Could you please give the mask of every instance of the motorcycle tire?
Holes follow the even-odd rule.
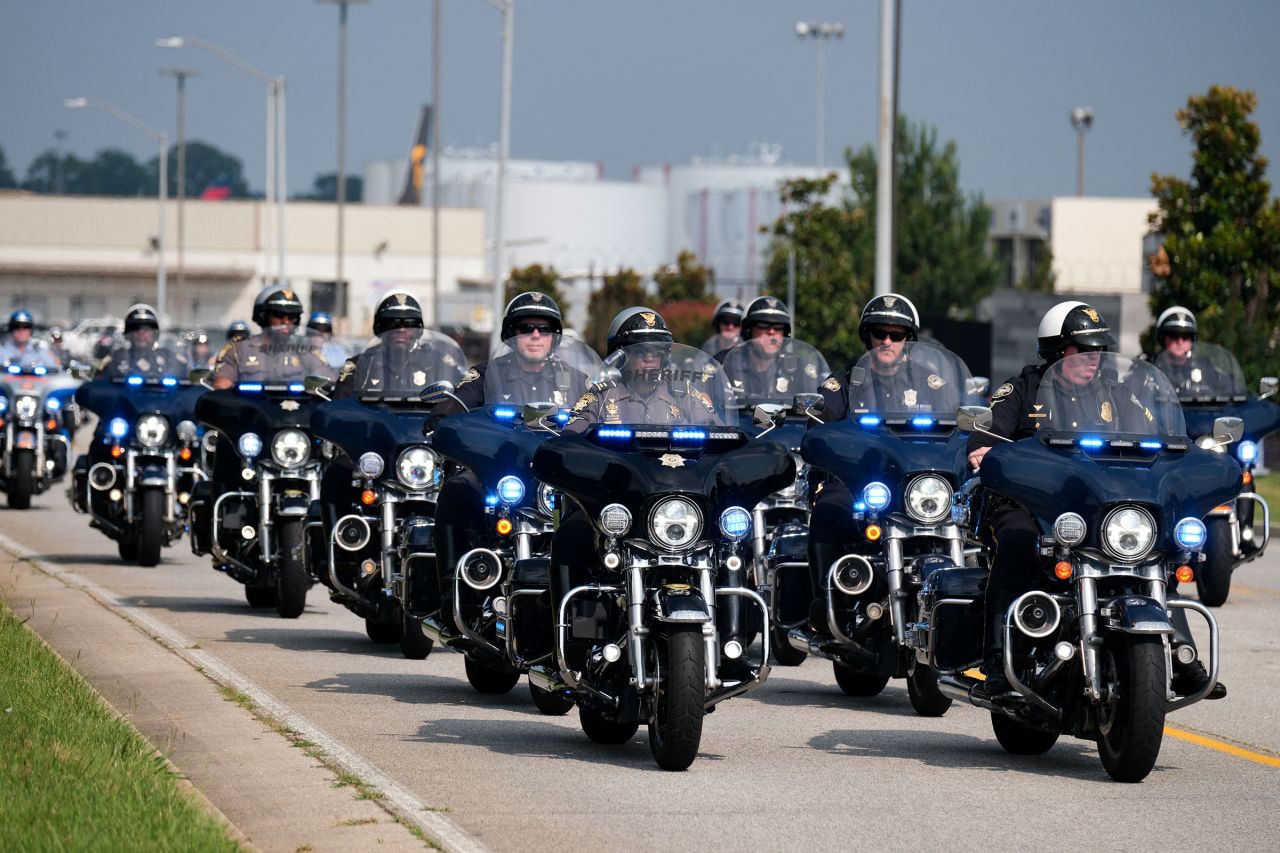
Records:
[[[127,535],[123,538],[117,540],[118,551],[121,559],[126,562],[135,562],[138,554],[138,539],[136,535]]]
[[[466,675],[469,682],[477,692],[489,695],[498,695],[508,693],[520,679],[520,672],[509,672],[492,668],[466,657],[465,662]]]
[[[397,605],[402,625],[399,640],[400,648],[404,657],[410,660],[425,660],[433,650],[433,641],[424,632],[420,621],[409,616]]]
[[[579,719],[582,730],[592,742],[605,745],[619,745],[629,743],[639,728],[639,721],[622,722],[610,719],[596,710],[579,706]]]
[[[567,691],[550,692],[538,687],[531,679],[528,683],[531,699],[541,713],[548,716],[562,716],[568,713],[575,705],[572,695]]]
[[[1001,712],[991,712],[991,720],[994,733],[1001,746],[1011,755],[1030,756],[1041,755],[1049,750],[1058,740],[1060,734],[1028,726]]]
[[[789,667],[799,666],[807,659],[808,654],[791,646],[787,639],[787,629],[776,625],[771,628],[771,652],[776,664]]]
[[[157,488],[148,488],[141,491],[139,532],[137,539],[137,561],[140,566],[149,567],[155,566],[160,562],[161,552],[164,542],[164,513],[165,493]]]
[[[303,520],[299,518],[291,518],[277,523],[279,539],[278,547],[279,559],[276,569],[276,608],[278,615],[284,618],[298,618],[305,608],[306,596],[310,583],[310,576],[305,557],[305,536]]]
[[[7,484],[8,508],[24,510],[30,508],[34,487],[34,454],[29,451],[17,451],[13,457],[13,473]]]
[[[1213,518],[1207,524],[1207,539],[1205,551],[1205,561],[1197,568],[1195,580],[1200,601],[1209,607],[1219,607],[1226,603],[1229,594],[1234,560],[1230,524],[1228,518]]]
[[[1142,781],[1154,767],[1161,747],[1165,718],[1167,688],[1164,645],[1161,637],[1150,635],[1113,635],[1109,637],[1100,657],[1105,703],[1099,708],[1097,741],[1100,759],[1108,775],[1116,781],[1131,783]]]
[[[401,640],[401,620],[398,612],[390,615],[381,615],[373,617],[365,617],[365,623],[366,633],[369,639],[376,644],[385,645],[397,643]]]
[[[252,586],[244,586],[246,602],[253,608],[258,609],[263,609],[275,606],[277,597],[275,586],[258,587]]]
[[[952,705],[953,700],[942,693],[939,688],[937,671],[926,665],[917,663],[914,669],[907,677],[908,695],[913,708],[920,717],[942,717]]]
[[[658,678],[655,684],[653,708],[648,727],[650,750],[657,764],[664,770],[679,771],[687,769],[697,757],[705,712],[706,673],[705,668],[705,645],[700,625],[683,626],[667,625],[653,636],[652,650],[656,658]]]
[[[889,680],[889,676],[860,672],[833,660],[833,668],[836,681],[841,690],[848,696],[862,698],[870,698],[878,695],[883,691]]]

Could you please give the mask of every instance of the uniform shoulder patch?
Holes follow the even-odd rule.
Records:
[[[355,358],[346,360],[341,369],[338,377],[338,381],[344,380],[351,376],[355,371],[357,362]]]
[[[465,384],[479,378],[480,374],[479,370],[473,367],[469,369],[464,377],[459,381],[459,385]]]
[[[1005,383],[996,390],[993,396],[995,398],[999,398],[1007,396],[1012,393],[1013,389],[1012,383]]]
[[[714,412],[715,410],[711,400],[706,394],[700,391],[694,390],[692,393],[694,397],[698,399],[704,406],[707,411]]]
[[[839,391],[841,387],[839,379],[836,376],[832,375],[823,382],[821,387],[830,391]]]

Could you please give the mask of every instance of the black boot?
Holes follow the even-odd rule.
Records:
[[[1004,626],[1007,609],[1014,597],[1006,591],[989,587],[986,592],[984,618],[984,662],[981,668],[986,679],[976,690],[991,700],[1013,690],[1004,670]]]
[[[1198,693],[1209,684],[1209,675],[1203,664],[1198,659],[1189,664],[1181,664],[1175,660],[1171,685],[1173,692],[1180,696],[1189,696]],[[1227,695],[1227,688],[1221,682],[1217,682],[1209,693],[1205,696],[1205,700],[1215,700],[1223,698]]]

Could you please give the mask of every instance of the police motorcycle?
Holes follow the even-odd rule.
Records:
[[[995,737],[1010,754],[1042,755],[1064,734],[1096,741],[1104,770],[1115,780],[1134,783],[1146,777],[1157,761],[1166,715],[1201,700],[1213,690],[1218,674],[1218,629],[1212,613],[1198,601],[1169,598],[1168,590],[1191,580],[1200,564],[1207,531],[1201,518],[1213,507],[1237,495],[1241,484],[1240,466],[1226,456],[1205,450],[1189,440],[1175,391],[1155,367],[1111,353],[1069,355],[1046,369],[1034,408],[1040,425],[1036,436],[994,446],[982,462],[980,473],[956,497],[955,516],[978,537],[987,514],[1009,501],[1029,511],[1040,529],[1041,588],[1024,593],[1010,604],[1004,626],[1003,669],[1012,690],[991,697],[967,671],[981,661],[986,569],[940,563],[925,575],[918,597],[918,621],[905,632],[919,663],[936,669],[942,693],[990,711]],[[1177,696],[1171,689],[1172,664],[1196,661],[1197,649],[1176,639],[1170,615],[1175,608],[1198,612],[1209,628],[1208,681],[1193,695]],[[1104,387],[1100,426],[1078,424],[1080,404],[1072,404],[1080,382],[1092,377]],[[990,408],[963,407],[957,414],[960,429],[989,432]],[[1213,440],[1222,446],[1241,437],[1240,420],[1222,417],[1213,424]]]
[[[955,409],[985,390],[986,380],[972,378],[963,360],[936,343],[906,341],[896,362],[905,373],[890,393],[880,393],[877,383],[877,351],[866,353],[849,373],[850,399],[862,398],[846,419],[813,427],[805,433],[800,452],[817,476],[842,482],[854,496],[844,552],[828,566],[819,566],[818,611],[824,618],[814,627],[794,626],[786,638],[793,648],[831,659],[837,684],[848,696],[867,697],[879,694],[891,678],[905,678],[911,705],[921,716],[941,716],[952,702],[937,689],[937,674],[926,660],[918,660],[910,646],[912,628],[920,620],[916,598],[927,575],[939,566],[965,564],[965,533],[951,518],[951,498],[966,478],[966,434],[956,429]]]
[[[318,443],[311,433],[311,419],[317,398],[307,394],[300,360],[289,353],[308,347],[304,337],[293,335],[291,343],[261,354],[263,380],[241,381],[229,388],[207,391],[195,404],[196,419],[208,429],[201,442],[202,466],[211,477],[197,486],[190,501],[192,551],[198,555],[211,555],[214,569],[243,584],[247,602],[254,608],[274,607],[280,616],[293,619],[301,615],[312,579],[306,551],[305,526],[311,502],[319,499],[320,464]],[[192,371],[192,378],[207,384],[209,371]]]
[[[575,408],[594,406],[600,419],[578,434],[571,419],[566,434],[546,441],[533,456],[536,479],[570,498],[594,527],[592,564],[571,589],[556,589],[553,646],[559,678],[573,693],[584,732],[595,742],[620,744],[629,741],[641,722],[647,723],[651,751],[660,768],[682,771],[696,758],[705,714],[727,699],[757,687],[767,679],[771,632],[767,602],[748,585],[752,507],[795,481],[795,462],[785,446],[768,440],[752,441],[723,407],[729,391],[723,372],[705,353],[678,344],[639,344],[621,348],[605,361],[615,379],[592,387]],[[732,598],[744,599],[757,610],[761,640],[759,658],[751,661],[742,620],[721,625],[720,610]],[[628,422],[657,386],[669,392],[670,417],[658,424]]]
[[[751,584],[767,600],[774,633],[771,646],[775,662],[790,667],[803,663],[808,653],[788,644],[788,632],[806,621],[813,594],[809,580],[807,546],[809,515],[808,464],[800,458],[800,447],[810,416],[806,413],[818,398],[819,385],[831,372],[826,360],[814,346],[788,336],[775,342],[759,339],[745,340],[726,353],[722,365],[731,390],[730,406],[737,414],[739,428],[754,438],[765,436],[788,447],[795,459],[798,472],[793,483],[760,501],[753,509]],[[772,354],[763,357],[760,349],[781,345],[774,363]],[[742,607],[741,599],[730,599],[726,607]],[[763,362],[772,362],[767,370],[759,370]],[[755,422],[758,409],[762,420]]]
[[[1183,409],[1189,435],[1200,446],[1234,456],[1244,470],[1243,489],[1237,497],[1213,508],[1205,518],[1208,529],[1204,563],[1195,574],[1199,600],[1215,608],[1225,603],[1229,595],[1232,572],[1239,566],[1261,557],[1270,538],[1269,507],[1265,499],[1254,490],[1253,473],[1258,461],[1259,446],[1266,436],[1280,429],[1280,406],[1266,400],[1274,395],[1280,383],[1275,377],[1262,377],[1258,398],[1248,395],[1243,372],[1231,352],[1219,346],[1197,341],[1187,363],[1180,365],[1164,350],[1153,361],[1171,380]],[[1244,423],[1243,438],[1232,447],[1216,444],[1211,433],[1216,417],[1239,417]],[[1261,542],[1257,541],[1254,521],[1256,508],[1261,510]]]
[[[464,654],[467,679],[481,694],[507,693],[527,671],[531,698],[542,713],[560,716],[573,708],[573,701],[555,675],[556,662],[545,640],[555,612],[549,590],[549,555],[551,538],[559,518],[561,495],[535,478],[530,465],[536,450],[568,420],[570,407],[600,373],[600,359],[590,347],[575,339],[552,334],[547,352],[554,353],[554,386],[536,400],[528,384],[520,380],[515,337],[499,344],[490,355],[484,375],[484,407],[444,418],[432,435],[433,448],[448,461],[469,471],[480,481],[485,493],[483,524],[471,529],[454,566],[439,565],[437,578],[424,574],[430,563],[415,568],[412,590],[417,593],[406,603],[433,639]],[[449,389],[431,388],[433,398],[442,397]]]
[[[81,386],[74,396],[78,405],[97,416],[99,425],[89,452],[76,461],[70,498],[76,511],[90,514],[90,524],[117,542],[121,558],[147,567],[159,564],[162,548],[181,537],[186,530],[188,505],[196,484],[206,477],[200,467],[199,428],[194,417],[195,402],[206,390],[198,384],[193,385],[186,376],[166,375],[160,366],[147,371],[134,364],[134,372],[116,377],[100,377]]]
[[[28,509],[34,495],[43,493],[65,476],[74,430],[78,423],[79,413],[74,401],[74,394],[81,380],[57,368],[50,366],[42,359],[6,363],[0,373],[0,442],[0,487],[6,492],[9,509]]]
[[[381,332],[363,353],[353,375],[353,395],[318,405],[311,418],[312,431],[330,456],[324,482],[337,477],[333,499],[323,486],[319,515],[313,510],[309,523],[309,552],[315,556],[316,575],[329,590],[331,599],[364,618],[367,636],[376,643],[398,643],[407,659],[426,659],[433,645],[418,623],[405,612],[406,586],[414,563],[424,560],[434,563],[431,543],[437,497],[442,480],[441,464],[422,428],[431,407],[420,398],[420,390],[432,381],[459,379],[467,360],[457,343],[441,333],[417,328],[397,328]],[[418,369],[403,373],[393,368],[391,352],[431,353]],[[318,376],[307,381],[314,393],[327,400],[332,384]]]

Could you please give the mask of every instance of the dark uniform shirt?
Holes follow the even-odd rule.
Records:
[[[824,422],[833,422],[841,420],[856,412],[894,412],[931,411],[929,401],[942,382],[941,377],[927,369],[907,361],[894,374],[883,374],[870,370],[860,369],[855,380],[855,366],[835,372],[824,381],[819,389],[824,398],[824,408],[821,417]]]
[[[157,344],[141,347],[126,344],[115,349],[99,363],[94,376],[111,380],[120,380],[132,375],[185,377],[190,365],[181,355]]]
[[[1153,362],[1169,379],[1180,397],[1207,395],[1231,395],[1243,393],[1243,388],[1238,388],[1229,375],[1222,372],[1207,359],[1197,355],[1193,350],[1186,359],[1178,362],[1166,353],[1161,353]]]
[[[301,380],[310,375],[331,376],[333,371],[324,361],[318,352],[305,337],[295,335],[283,338],[271,332],[264,332],[240,341],[227,343],[217,357],[213,374],[215,379],[227,378],[233,383],[245,382]]]
[[[597,383],[590,386],[573,407],[573,415],[564,431],[571,433],[585,432],[590,426],[597,424],[675,425],[686,424],[719,424],[721,419],[709,396],[687,383],[674,383],[659,380],[648,393],[639,388],[610,382]]]
[[[767,360],[762,368],[749,352],[739,347],[716,354],[716,360],[726,366],[726,376],[731,386],[740,397],[747,400],[776,399],[814,390],[818,383],[819,373],[818,364],[791,351],[785,346],[775,357]]]
[[[347,359],[340,370],[333,398],[340,399],[361,394],[382,394],[402,396],[419,392],[429,383],[441,380],[456,381],[464,367],[451,352],[439,352],[428,343],[410,346],[398,346],[383,340],[371,346],[363,352]]]

